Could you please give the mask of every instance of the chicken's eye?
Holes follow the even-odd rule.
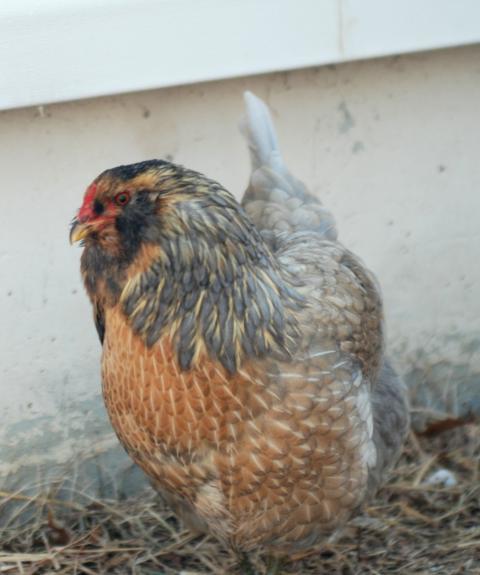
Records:
[[[129,202],[130,198],[130,194],[127,192],[120,192],[115,195],[114,200],[115,203],[120,206],[124,206],[125,205]]]

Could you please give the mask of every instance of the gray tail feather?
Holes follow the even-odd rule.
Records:
[[[242,120],[240,126],[242,132],[247,139],[250,152],[253,171],[263,166],[268,166],[278,172],[285,173],[286,169],[283,162],[279,149],[277,137],[269,109],[263,101],[251,92],[247,91],[244,94],[246,114]]]

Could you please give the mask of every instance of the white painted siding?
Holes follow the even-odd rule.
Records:
[[[480,41],[480,2],[476,0],[56,0],[1,0],[0,5],[0,109],[47,103],[275,71],[472,43]]]

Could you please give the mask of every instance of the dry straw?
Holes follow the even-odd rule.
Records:
[[[480,427],[467,425],[458,429],[428,437],[411,436],[391,481],[365,511],[344,529],[337,539],[324,545],[322,549],[303,558],[294,558],[284,567],[284,573],[300,574],[359,575],[415,574],[460,575],[480,575]],[[194,536],[183,530],[170,511],[163,506],[152,491],[125,501],[92,499],[72,489],[68,500],[58,484],[33,498],[23,492],[0,492],[0,513],[9,507],[11,520],[0,529],[0,574],[111,575],[236,574],[236,557],[210,538]],[[429,479],[437,469],[449,470],[457,483],[449,486],[430,484]],[[251,558],[261,573],[265,567],[261,556]]]

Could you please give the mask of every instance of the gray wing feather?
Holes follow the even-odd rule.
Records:
[[[397,461],[400,455],[401,449],[410,427],[410,421],[406,387],[402,379],[398,376],[388,360],[385,360],[379,373],[378,380],[371,393],[374,427],[373,440],[377,450],[377,461],[375,466],[371,471],[369,479],[369,494],[373,495],[380,485],[385,482],[386,477]]]

